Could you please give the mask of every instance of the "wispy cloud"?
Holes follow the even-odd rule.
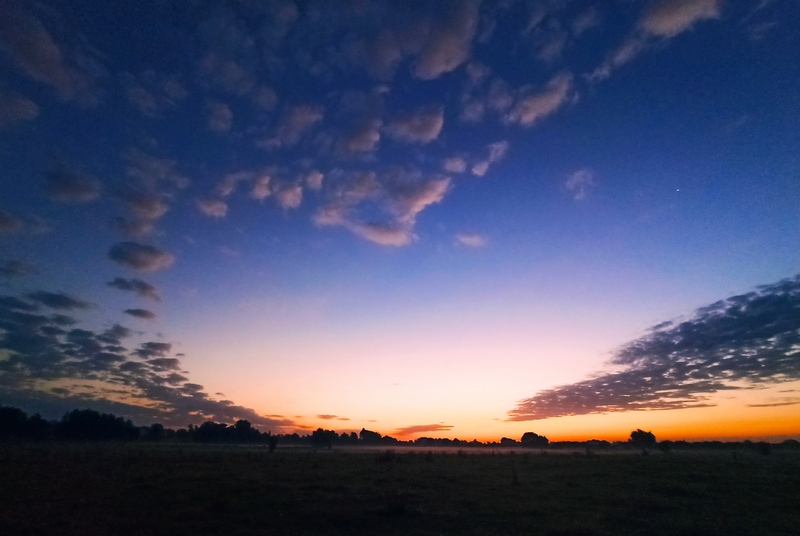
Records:
[[[554,113],[571,99],[574,89],[573,76],[569,73],[563,72],[554,76],[541,91],[522,90],[516,99],[514,105],[506,116],[506,121],[524,126],[531,126],[540,120]]]
[[[166,110],[177,107],[189,94],[186,88],[177,75],[168,75],[159,73],[152,69],[148,69],[137,76],[129,75],[123,76],[123,82],[127,87],[125,95],[129,103],[147,117],[157,117]]]
[[[478,248],[485,247],[488,243],[488,239],[484,235],[476,234],[457,234],[456,237],[456,243],[467,247],[474,248]]]
[[[585,168],[573,172],[567,179],[564,184],[564,186],[569,193],[573,196],[575,200],[582,200],[586,199],[592,187],[594,187],[594,174],[590,169]]]
[[[446,12],[444,17],[435,21],[419,54],[414,69],[414,75],[418,78],[425,80],[435,79],[445,73],[453,71],[469,58],[471,43],[476,31],[479,17],[479,2],[475,0],[462,0],[448,3]]]
[[[233,122],[233,114],[228,105],[221,102],[213,102],[209,104],[208,127],[212,132],[223,133],[227,132],[231,129]]]
[[[324,111],[323,106],[309,104],[293,106],[286,110],[279,124],[272,135],[258,144],[267,149],[274,149],[296,145],[300,140],[314,129],[316,125],[322,121],[324,117]]]
[[[156,271],[167,268],[174,263],[175,257],[170,253],[159,249],[153,246],[132,242],[122,242],[113,246],[109,252],[109,258],[114,261],[132,268],[137,271],[146,272]]]
[[[656,40],[666,40],[674,37],[690,29],[697,23],[701,21],[720,18],[722,6],[722,0],[661,0],[652,3],[640,18],[637,24],[638,31],[633,33],[618,47],[591,73],[586,77],[589,81],[598,82],[608,78],[615,70],[636,58]]]
[[[146,341],[130,352],[121,344],[133,335],[133,331],[118,324],[99,332],[73,327],[77,320],[61,315],[46,315],[37,313],[37,304],[71,310],[82,309],[74,304],[86,304],[83,300],[56,293],[37,291],[20,298],[0,297],[0,348],[7,357],[0,362],[0,394],[6,403],[44,408],[57,415],[69,408],[89,404],[94,408],[110,411],[144,422],[158,421],[170,426],[182,426],[208,419],[231,423],[238,419],[246,419],[259,427],[280,431],[292,425],[292,421],[265,416],[227,400],[215,400],[206,393],[202,385],[190,383],[185,375],[178,372],[182,367],[178,355],[172,356],[173,346],[170,342]]]
[[[31,263],[25,261],[13,260],[0,260],[0,276],[9,277],[23,277],[33,275],[38,272],[35,266]]]
[[[52,200],[64,203],[88,203],[100,199],[101,189],[101,184],[99,180],[64,162],[58,162],[54,168],[46,174],[42,187]]]
[[[10,95],[0,91],[0,130],[7,128],[19,122],[26,121],[31,121],[37,118],[39,114],[39,108],[34,102],[27,98],[17,95]]]
[[[55,90],[62,99],[88,104],[96,103],[99,98],[98,81],[106,74],[99,61],[93,56],[88,47],[82,49],[65,47],[57,42],[34,12],[36,5],[12,0],[3,3],[4,16],[0,20],[0,47],[9,53],[18,67],[31,79],[48,86]]]
[[[303,197],[303,190],[301,184],[285,184],[276,192],[276,197],[280,206],[285,209],[292,209],[297,208],[301,205]]]
[[[226,216],[228,208],[228,204],[225,200],[217,198],[202,198],[195,201],[195,205],[199,211],[208,216],[216,218],[222,218]]]
[[[118,277],[106,284],[110,287],[125,291],[135,292],[138,296],[151,299],[157,301],[161,301],[161,297],[160,293],[156,287],[140,279],[133,278],[129,279]]]
[[[467,167],[467,163],[465,159],[461,157],[453,157],[443,160],[443,170],[449,173],[461,173],[465,172]]]
[[[15,234],[21,232],[24,228],[23,222],[18,218],[6,212],[0,210],[0,234]]]
[[[28,299],[53,309],[64,310],[77,310],[90,308],[91,304],[81,300],[62,293],[57,293],[42,291],[38,291],[25,295]]]
[[[471,170],[472,174],[478,176],[484,176],[488,171],[490,166],[494,163],[503,159],[507,153],[509,148],[509,143],[506,141],[499,141],[488,145],[486,149],[487,155],[484,159],[476,162],[472,165]]]
[[[689,29],[699,21],[719,18],[721,12],[722,0],[662,0],[652,4],[650,8],[639,21],[639,26],[646,32],[653,35],[663,37],[672,37]]]
[[[416,425],[399,428],[394,431],[394,434],[402,437],[407,436],[415,435],[423,433],[431,432],[448,431],[452,429],[453,425],[431,424],[424,425]]]
[[[800,379],[800,361],[797,357],[800,346],[800,275],[744,294],[733,296],[696,310],[688,320],[664,322],[652,328],[649,333],[615,351],[609,363],[616,371],[599,373],[586,380],[541,391],[531,398],[521,400],[509,414],[511,421],[536,420],[564,416],[642,410],[679,409],[707,406],[711,404],[709,397],[716,392],[750,388]]]
[[[444,123],[444,113],[441,107],[434,108],[421,109],[414,112],[403,114],[395,118],[386,128],[387,134],[393,138],[405,142],[426,144],[438,138]]]
[[[133,317],[141,319],[150,320],[155,319],[157,315],[153,312],[149,310],[138,308],[131,308],[123,311],[124,313]]]
[[[425,177],[418,170],[397,168],[383,171],[380,175],[370,172],[341,175],[328,192],[328,201],[315,213],[314,222],[322,226],[342,226],[364,239],[383,245],[402,246],[411,243],[415,238],[414,229],[418,214],[427,207],[442,200],[451,186],[451,178],[439,175]],[[382,213],[382,219],[375,216]]]
[[[34,235],[46,233],[50,230],[48,223],[40,217],[31,215],[24,217],[20,217],[4,211],[0,208],[0,235],[6,234],[9,235],[19,234]]]

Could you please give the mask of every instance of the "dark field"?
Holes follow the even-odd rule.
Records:
[[[753,452],[618,454],[597,455],[531,452],[483,451],[476,453],[412,451],[384,452],[279,450],[273,453],[253,448],[182,445],[37,444],[0,446],[0,535],[78,534],[83,535],[211,534],[474,535],[625,535],[725,535],[800,534],[800,455],[795,452],[775,452],[765,457]]]

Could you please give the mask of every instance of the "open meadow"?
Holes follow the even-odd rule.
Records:
[[[448,451],[410,450],[383,451],[280,449],[272,453],[263,448],[168,444],[50,444],[0,445],[0,533],[8,535],[72,534],[77,535],[213,534],[470,535],[625,535],[734,535],[797,534],[800,519],[800,454],[783,450],[764,456],[752,451],[593,454],[511,450]]]

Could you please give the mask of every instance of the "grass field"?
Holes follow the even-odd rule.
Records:
[[[219,534],[464,535],[733,535],[800,534],[800,454],[780,451],[764,457],[752,452],[620,454],[596,455],[509,451],[471,453],[414,451],[383,452],[278,450],[272,454],[257,448],[186,445],[35,444],[27,445],[0,445],[0,535],[74,534],[79,535]]]

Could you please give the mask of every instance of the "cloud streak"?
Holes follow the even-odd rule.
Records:
[[[396,429],[393,433],[399,436],[407,436],[430,432],[448,431],[452,429],[453,425],[431,424],[427,424],[425,425],[415,425]]]
[[[652,328],[649,333],[615,351],[609,365],[618,370],[598,374],[586,380],[545,390],[519,402],[509,414],[510,421],[537,420],[565,416],[643,410],[685,409],[712,405],[709,397],[717,392],[750,388],[800,379],[800,275],[793,278],[760,287],[755,291],[731,297],[698,309],[688,320],[664,322]]]
[[[170,253],[159,249],[153,246],[141,244],[134,242],[121,242],[111,248],[108,255],[110,259],[116,262],[127,266],[141,272],[151,272],[161,270],[169,267],[175,262],[175,257]]]
[[[118,277],[106,284],[110,287],[125,291],[135,292],[138,296],[151,299],[157,301],[161,301],[160,293],[156,287],[142,280],[134,278],[128,279]]]

